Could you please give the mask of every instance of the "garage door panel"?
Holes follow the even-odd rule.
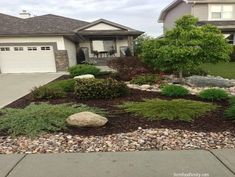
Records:
[[[41,46],[37,46],[37,50],[36,51],[32,50],[29,51],[27,46],[23,47],[23,51],[16,51],[15,52],[14,47],[10,47],[10,51],[0,51],[0,58],[1,72],[4,73],[22,73],[43,72],[56,72],[56,69],[54,56],[54,52],[50,46],[50,50],[41,50]]]

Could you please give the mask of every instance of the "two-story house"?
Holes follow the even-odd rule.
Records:
[[[235,45],[235,0],[175,0],[162,11],[159,18],[159,22],[164,24],[163,25],[164,31],[172,28],[173,27],[176,20],[185,15],[192,15],[198,18],[199,20],[199,25],[207,24],[211,24],[215,25],[223,32],[225,36],[229,41],[231,43]]]

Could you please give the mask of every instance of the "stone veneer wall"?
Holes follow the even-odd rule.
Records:
[[[69,66],[69,59],[68,55],[67,50],[58,50],[56,51],[55,52],[55,56],[56,66],[57,72],[60,71],[67,71]]]

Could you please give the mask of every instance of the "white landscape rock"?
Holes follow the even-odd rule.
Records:
[[[228,90],[230,94],[234,96],[235,94],[235,87],[230,87]]]
[[[151,88],[151,86],[147,84],[146,84],[139,86],[142,88],[140,89],[147,90]]]
[[[66,121],[69,125],[73,126],[82,127],[100,127],[105,125],[108,121],[108,119],[104,117],[94,113],[90,112],[80,112],[82,113],[77,113],[70,116],[66,119]]]
[[[74,79],[94,79],[95,77],[95,76],[91,74],[87,74],[85,75],[75,76]]]

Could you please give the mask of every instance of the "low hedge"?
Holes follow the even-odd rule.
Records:
[[[78,64],[80,65],[73,66],[69,68],[69,72],[72,77],[78,76],[80,75],[91,74],[95,76],[99,74],[100,73],[100,69],[99,69],[96,67],[92,65],[84,64]]]
[[[80,79],[76,80],[75,89],[75,95],[80,99],[110,99],[118,97],[120,97],[127,94],[128,93],[128,89],[125,83],[114,80],[109,78],[110,79]]]

